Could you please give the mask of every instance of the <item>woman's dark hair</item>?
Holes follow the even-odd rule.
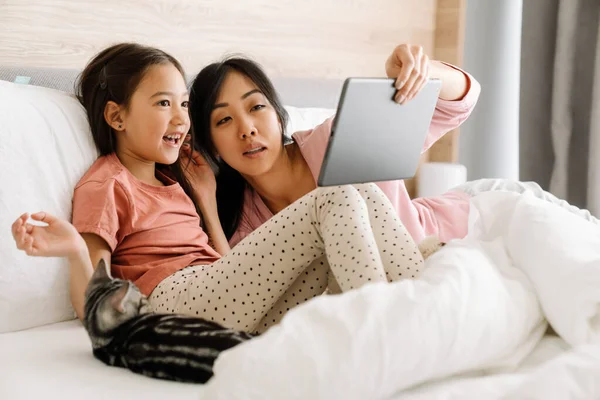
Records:
[[[155,48],[133,43],[121,43],[106,48],[92,58],[77,79],[75,91],[80,102],[86,110],[95,144],[101,156],[107,155],[116,151],[116,139],[115,132],[105,119],[104,114],[106,104],[111,101],[127,108],[133,94],[151,66],[170,64],[176,67],[185,79],[184,70],[179,62],[172,56],[161,50]],[[185,176],[183,171],[185,167],[179,158],[174,164],[170,165],[157,164],[157,168],[176,179],[195,204],[197,212],[201,215],[189,182]],[[191,141],[190,146],[194,144],[193,130],[190,130]]]
[[[289,117],[272,83],[259,64],[247,58],[238,56],[226,58],[222,61],[210,64],[201,70],[193,81],[190,91],[190,112],[192,127],[197,136],[196,148],[214,168],[216,174],[218,214],[226,236],[229,240],[233,236],[240,222],[243,209],[244,195],[247,184],[241,174],[216,156],[216,151],[211,134],[210,117],[223,83],[229,72],[235,71],[244,75],[253,82],[266,98],[274,109],[282,127],[282,145],[285,141],[285,130]]]

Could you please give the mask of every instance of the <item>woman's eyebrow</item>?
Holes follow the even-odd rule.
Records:
[[[240,97],[242,100],[245,99],[253,94],[258,93],[263,93],[258,89],[254,89],[244,94]],[[213,106],[213,110],[217,108],[227,107],[230,104],[226,103],[218,103]]]

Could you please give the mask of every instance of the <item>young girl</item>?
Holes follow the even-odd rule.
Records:
[[[236,329],[263,330],[280,319],[292,307],[324,292],[330,271],[344,292],[371,282],[390,281],[417,276],[423,260],[415,244],[381,191],[375,185],[348,186],[314,190],[300,198],[250,235],[230,251],[217,213],[215,175],[199,153],[193,152],[194,134],[189,133],[188,96],[183,70],[177,60],[160,50],[135,44],[119,44],[102,51],[91,60],[81,75],[78,86],[79,98],[86,110],[100,156],[76,186],[73,198],[73,225],[42,211],[31,216],[35,220],[45,222],[46,226],[35,226],[27,222],[28,214],[21,215],[11,227],[18,248],[33,256],[67,256],[70,262],[71,300],[81,319],[86,284],[100,259],[107,260],[115,277],[132,280],[149,299],[155,311],[197,315]],[[214,246],[213,250],[201,225],[205,226]],[[268,122],[276,125],[280,122],[274,114]],[[184,144],[187,134],[190,144]]]
[[[284,138],[287,115],[270,80],[257,64],[245,58],[230,58],[205,67],[196,77],[191,87],[190,102],[192,123],[197,136],[197,147],[209,161],[219,166],[217,193],[219,215],[227,237],[233,246],[281,210],[317,187],[316,183],[331,131],[332,117],[312,130],[293,133],[293,143],[284,146]],[[387,77],[396,79],[397,94],[396,101],[402,103],[409,101],[420,91],[428,77],[442,79],[443,85],[423,151],[427,150],[435,141],[467,119],[476,104],[480,90],[479,84],[474,78],[458,69],[436,61],[430,61],[419,46],[399,45],[386,62]],[[377,183],[392,203],[396,214],[403,222],[416,242],[421,242],[426,236],[437,235],[443,241],[466,235],[469,196],[461,192],[452,192],[439,197],[410,200],[403,180]]]

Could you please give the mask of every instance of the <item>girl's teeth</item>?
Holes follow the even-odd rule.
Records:
[[[163,140],[171,142],[174,144],[178,144],[180,139],[179,137],[167,136],[163,138],[165,139]]]

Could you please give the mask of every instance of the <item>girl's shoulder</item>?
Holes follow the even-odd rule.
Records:
[[[75,189],[77,189],[89,182],[104,182],[108,180],[119,180],[124,179],[123,174],[125,168],[121,165],[114,153],[109,155],[99,157],[91,166],[79,181]]]

